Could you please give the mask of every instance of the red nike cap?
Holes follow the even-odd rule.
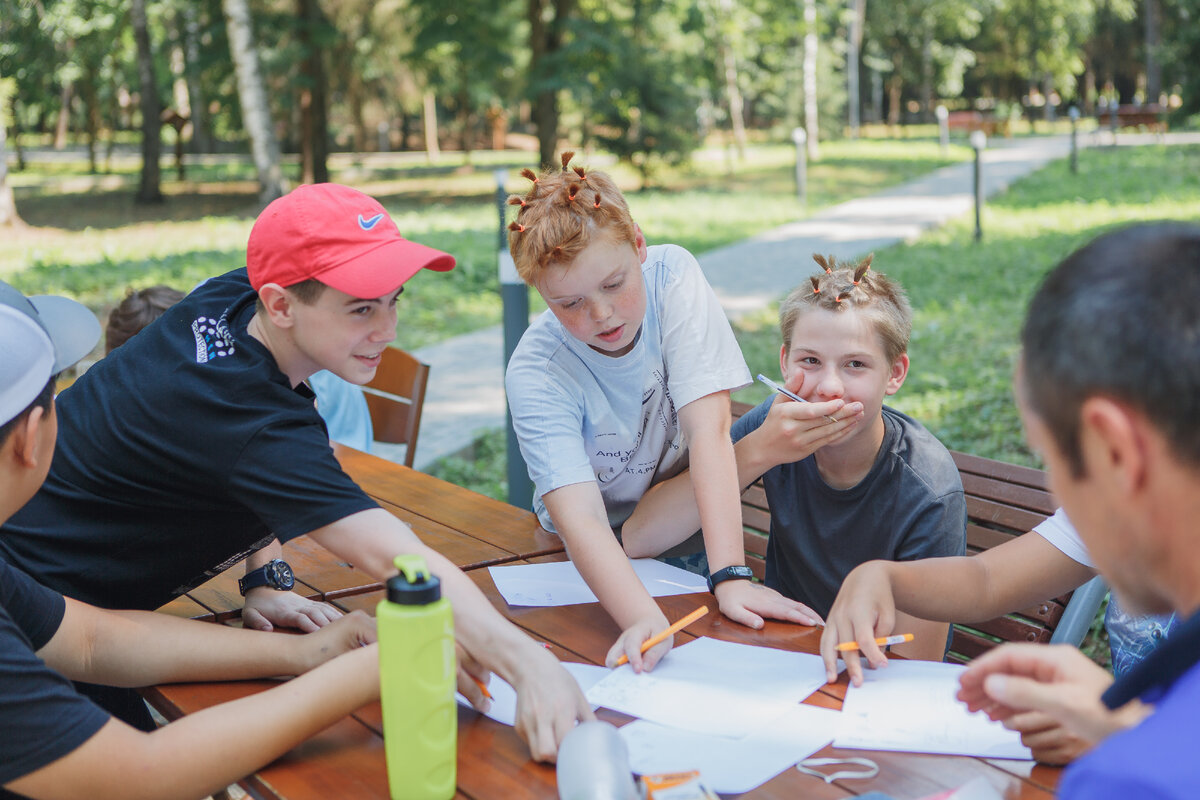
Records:
[[[270,203],[257,219],[250,233],[247,249],[247,267],[250,283],[256,291],[269,282],[287,287],[312,278],[356,298],[375,299],[391,293],[423,268],[446,272],[456,265],[452,255],[403,238],[393,220],[378,201],[350,187],[329,183],[303,185]]]

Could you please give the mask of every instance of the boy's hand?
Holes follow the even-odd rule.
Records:
[[[490,708],[491,701],[483,689],[490,683],[491,672],[472,657],[456,642],[457,684],[457,691],[469,700],[474,708],[482,714]]]
[[[721,612],[734,621],[754,629],[759,629],[764,625],[763,617],[793,622],[804,625],[815,626],[823,624],[819,615],[803,604],[785,597],[777,591],[762,584],[756,584],[746,580],[730,580],[717,585],[715,592]]]
[[[329,604],[308,599],[292,591],[281,591],[268,587],[259,587],[247,591],[242,616],[245,627],[269,632],[278,626],[298,629],[306,633],[314,632],[342,616],[342,612]]]
[[[866,657],[871,668],[879,668],[887,664],[887,657],[874,639],[893,633],[896,611],[886,563],[872,561],[861,564],[847,575],[830,610],[821,639],[820,652],[825,665],[827,681],[833,683],[838,679],[837,662],[839,657],[845,660],[847,674],[854,686],[860,686],[864,683],[859,652]],[[857,641],[861,649],[843,654],[836,649],[839,642]]]
[[[528,645],[519,656],[520,669],[510,681],[517,693],[516,730],[526,741],[535,760],[552,762],[556,760],[558,747],[567,734],[580,722],[595,719],[594,715],[576,681],[561,665],[550,651],[541,647],[526,637]]]
[[[371,644],[377,641],[376,624],[374,619],[361,611],[355,611],[336,620],[309,636],[294,637],[302,651],[302,659],[297,673],[310,670],[342,654]]]
[[[612,668],[617,666],[617,661],[621,655],[625,655],[633,669],[637,673],[651,670],[673,646],[673,636],[654,646],[643,654],[640,647],[646,640],[668,628],[670,624],[664,615],[659,613],[636,622],[625,630],[610,649],[605,660],[606,667]]]
[[[973,661],[961,677],[958,697],[973,711],[984,711],[991,719],[1004,721],[1005,726],[1021,732],[1023,741],[1033,750],[1036,757],[1060,758],[1076,754],[1111,734],[1138,724],[1150,711],[1138,701],[1113,711],[1104,706],[1099,697],[1112,684],[1113,677],[1072,646],[1059,645],[1006,644]]]
[[[774,465],[799,461],[811,455],[823,446],[836,443],[853,431],[864,414],[863,404],[856,402],[847,404],[842,399],[813,403],[800,403],[777,394],[763,424],[746,438],[760,434],[759,445],[770,456],[769,461]]]

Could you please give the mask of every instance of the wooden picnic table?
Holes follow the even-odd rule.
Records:
[[[547,608],[509,608],[497,591],[485,566],[558,560],[566,558],[558,539],[542,530],[532,514],[387,461],[338,446],[337,454],[347,472],[387,509],[413,526],[420,537],[460,565],[501,613],[551,649],[562,660],[600,663],[620,631],[597,603]],[[742,797],[763,800],[790,798],[841,798],[877,790],[897,798],[920,798],[959,786],[981,775],[1006,798],[1052,798],[1060,769],[1021,761],[837,749],[827,746],[816,757],[869,757],[881,767],[877,778],[838,780],[831,784],[789,769]],[[253,796],[273,800],[324,800],[329,797],[388,798],[380,705],[375,702],[339,722],[241,782]],[[458,798],[553,800],[557,797],[554,765],[535,763],[515,730],[462,707],[458,713]],[[361,609],[372,614],[383,593],[379,584],[314,543],[302,539],[284,547],[304,592],[348,610]],[[715,599],[706,594],[659,598],[666,615],[674,621],[703,603],[713,611],[675,638],[678,645],[699,636],[812,653],[818,651],[819,630],[774,622],[755,632],[717,614]],[[167,685],[145,689],[145,697],[169,720],[270,688],[271,680]],[[164,608],[173,613],[235,624],[240,605],[234,569]],[[806,703],[839,710],[847,688],[845,676],[838,683],[819,690]],[[597,716],[620,726],[632,718],[602,708]]]

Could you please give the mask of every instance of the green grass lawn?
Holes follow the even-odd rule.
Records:
[[[187,182],[173,180],[174,170],[164,167],[163,189],[168,201],[160,206],[136,206],[131,199],[137,182],[137,159],[116,159],[112,174],[90,176],[83,163],[53,164],[11,174],[20,214],[33,228],[0,239],[0,277],[29,293],[63,293],[83,301],[103,316],[122,297],[126,288],[165,283],[186,289],[205,278],[244,265],[244,246],[257,209],[252,173],[246,165],[203,162],[190,168]],[[403,295],[397,344],[410,349],[499,322],[501,313],[496,266],[499,223],[495,199],[495,169],[508,170],[507,190],[523,192],[529,184],[517,174],[532,159],[521,153],[475,153],[468,164],[460,154],[449,153],[435,165],[424,164],[413,154],[332,157],[333,177],[378,197],[393,214],[404,235],[455,254],[460,266],[450,274],[418,277]],[[730,165],[723,151],[701,151],[688,168],[660,176],[660,188],[639,192],[637,175],[603,155],[576,159],[610,171],[627,191],[633,212],[652,242],[673,241],[697,253],[728,244],[806,214],[795,197],[792,146],[758,145],[748,150],[746,161]],[[935,143],[863,141],[825,144],[821,161],[809,167],[810,210],[867,194],[969,156],[967,148],[956,146],[943,155]]]
[[[1078,175],[1071,175],[1067,162],[1057,162],[1014,185],[1007,193],[988,202],[983,218],[984,242],[973,242],[973,220],[964,219],[927,234],[914,243],[877,251],[872,267],[896,279],[907,289],[915,312],[907,383],[889,403],[920,420],[950,448],[1022,464],[1040,465],[1024,443],[1011,393],[1011,380],[1025,307],[1044,274],[1066,255],[1108,228],[1138,221],[1162,219],[1200,220],[1200,146],[1084,149]],[[734,326],[752,372],[778,376],[779,337],[776,304]],[[766,389],[757,385],[738,393],[738,399],[755,403],[766,397]]]

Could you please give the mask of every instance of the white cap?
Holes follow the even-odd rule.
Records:
[[[0,425],[7,423],[23,412],[37,397],[51,377],[89,353],[99,340],[101,331],[97,318],[82,304],[64,297],[52,296],[36,296],[28,298],[7,283],[0,281]]]

